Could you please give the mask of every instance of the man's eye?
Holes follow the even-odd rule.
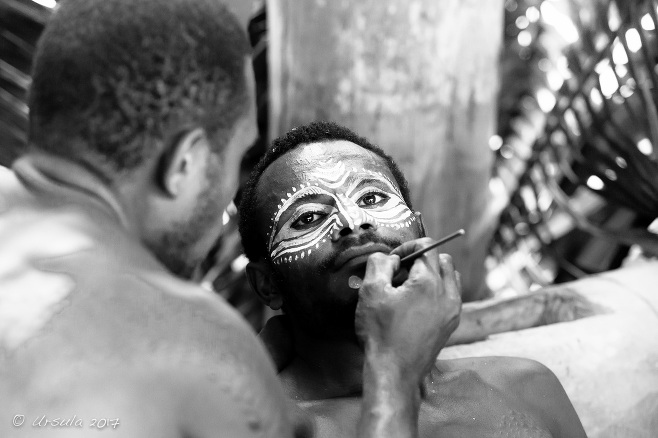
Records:
[[[313,212],[309,212],[303,214],[292,223],[292,228],[301,228],[307,225],[312,224],[321,219],[324,215],[320,213]]]
[[[362,197],[359,201],[359,206],[372,206],[377,205],[385,201],[389,198],[388,196],[380,193],[368,193]]]

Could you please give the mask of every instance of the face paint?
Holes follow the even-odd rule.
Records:
[[[297,187],[291,187],[279,204],[271,222],[268,249],[271,259],[275,264],[288,263],[309,256],[315,248],[326,242],[332,232],[348,227],[354,230],[366,222],[376,227],[402,228],[410,226],[416,219],[406,204],[397,186],[383,173],[363,168],[347,168],[344,163],[329,159],[323,161],[316,167],[305,175],[308,182]]]
[[[349,141],[333,140],[301,145],[275,159],[263,173],[257,188],[255,219],[265,254],[277,287],[286,294],[283,300],[285,311],[305,329],[333,337],[338,333],[354,334],[355,311],[358,301],[357,290],[365,272],[368,255],[353,257],[347,260],[351,250],[368,252],[367,245],[374,251],[387,252],[403,243],[421,237],[420,222],[405,203],[393,173],[382,157]]]

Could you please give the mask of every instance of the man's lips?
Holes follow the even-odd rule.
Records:
[[[390,253],[392,249],[387,245],[380,243],[368,243],[363,245],[351,247],[342,252],[336,259],[334,265],[336,270],[340,269],[347,265],[355,265],[365,264],[369,255],[376,252],[381,252],[386,254]]]

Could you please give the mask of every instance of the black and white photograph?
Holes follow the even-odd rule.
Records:
[[[658,438],[658,0],[0,0],[0,438],[495,438]]]

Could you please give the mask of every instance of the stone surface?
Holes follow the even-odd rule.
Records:
[[[658,437],[658,260],[638,264],[564,285],[603,307],[605,313],[575,321],[494,335],[485,341],[445,348],[438,357],[444,359],[477,356],[516,356],[534,359],[548,366],[559,378],[572,401],[590,438],[615,438]]]

